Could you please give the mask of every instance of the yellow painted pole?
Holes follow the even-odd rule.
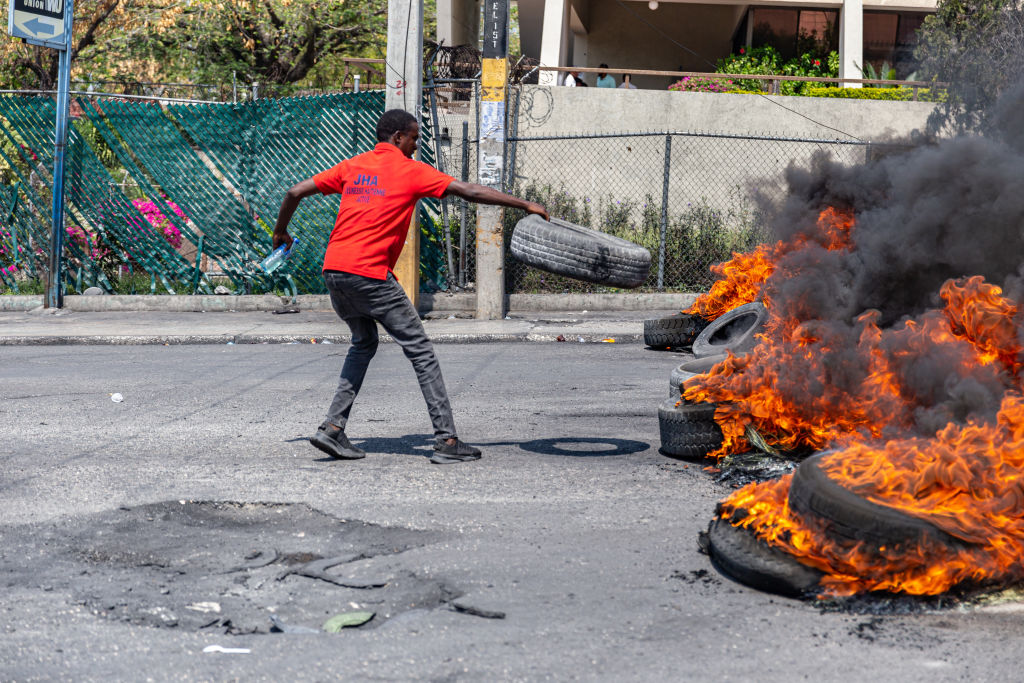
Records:
[[[419,275],[420,235],[418,222],[415,212],[406,237],[405,244],[394,269],[395,275],[412,302],[414,306],[418,306],[419,298]]]

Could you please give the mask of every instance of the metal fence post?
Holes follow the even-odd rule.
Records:
[[[515,100],[515,106],[512,113],[511,132],[511,137],[507,138],[508,150],[508,171],[506,175],[506,188],[515,188],[516,175],[515,171],[516,163],[516,155],[518,143],[518,133],[519,113],[521,104],[522,86],[520,85],[516,91]]]
[[[433,73],[431,69],[427,72],[428,86],[428,94],[431,118],[431,140],[433,144],[436,168],[442,173],[446,173],[446,167],[442,148],[443,144],[437,110],[436,85],[433,79]],[[451,238],[448,220],[448,201],[443,195],[440,199],[441,211],[441,225],[443,233],[443,242],[446,254],[446,263],[448,271],[447,282],[452,282],[454,276],[452,272],[454,268]]]
[[[664,289],[664,270],[668,214],[668,203],[669,185],[671,161],[671,149],[672,135],[668,133],[665,137],[665,149],[663,179],[663,187],[661,221],[659,241],[658,268],[657,286],[659,290]]]
[[[71,46],[69,44],[59,51],[58,60],[58,89],[55,131],[55,147],[52,198],[52,221],[51,244],[46,294],[44,300],[44,308],[63,308],[63,290],[62,275],[64,240],[66,228],[64,224],[64,161],[68,135]],[[65,35],[70,39],[73,10],[70,3],[65,9]]]
[[[459,254],[459,267],[458,280],[461,287],[466,287],[466,257],[467,213],[467,201],[463,198],[460,202],[460,231]],[[462,121],[462,157],[461,178],[462,182],[468,182],[469,174],[469,121]]]

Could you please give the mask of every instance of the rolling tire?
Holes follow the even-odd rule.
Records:
[[[727,354],[720,354],[722,355],[711,356],[703,358],[693,358],[682,363],[670,373],[670,392],[669,396],[678,400],[681,394],[681,385],[687,380],[695,376],[707,373],[716,364],[727,358]]]
[[[546,221],[539,216],[532,214],[516,223],[510,243],[510,251],[515,258],[526,264],[551,273],[589,282],[613,287],[634,288],[644,283],[649,275],[651,263],[651,253],[644,247],[614,236],[557,219]]]
[[[678,313],[671,316],[660,318],[648,319],[644,321],[644,345],[655,348],[674,348],[691,346],[702,330],[709,325],[709,321],[698,315],[685,313]]]
[[[794,472],[788,495],[789,506],[807,522],[816,521],[823,526],[824,532],[833,538],[864,542],[878,549],[882,547],[897,548],[908,543],[916,545],[925,538],[956,546],[963,546],[967,541],[958,539],[927,521],[890,507],[872,502],[854,493],[832,480],[820,466],[824,453],[805,459]]]
[[[660,404],[658,412],[661,443],[661,452],[666,455],[691,459],[703,458],[721,446],[723,437],[720,427],[714,420],[715,404],[705,403],[676,405],[678,398],[668,398]]]
[[[759,333],[768,317],[767,309],[759,302],[752,302],[730,310],[708,325],[693,342],[692,351],[698,358],[722,354],[728,351],[738,355],[750,351],[756,343],[755,335]]]
[[[736,527],[721,518],[716,518],[710,524],[708,530],[702,540],[713,563],[720,572],[737,581],[752,588],[789,597],[802,597],[814,595],[818,591],[823,573],[816,569],[800,563],[796,558],[759,540],[748,530]]]

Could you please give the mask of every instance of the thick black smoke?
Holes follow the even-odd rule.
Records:
[[[840,166],[821,156],[807,169],[790,168],[787,178],[791,193],[772,221],[773,231],[785,240],[795,232],[813,234],[818,215],[826,205],[850,209],[855,213],[854,249],[824,258],[799,252],[791,258],[808,261],[792,268],[802,274],[782,287],[801,298],[808,287],[825,287],[831,296],[814,296],[818,310],[806,311],[814,317],[849,319],[871,308],[881,312],[883,326],[936,306],[938,289],[947,279],[978,275],[995,284],[1006,285],[1024,262],[1024,157],[1012,139],[975,136],[942,141],[855,167]],[[1024,142],[1024,125],[1012,132]],[[1015,118],[1024,119],[1024,107],[1019,107]]]
[[[997,125],[985,135],[962,136],[904,148],[858,166],[842,166],[821,155],[808,168],[791,167],[786,174],[790,192],[782,203],[767,210],[771,230],[780,240],[816,235],[819,213],[828,206],[851,210],[856,218],[850,250],[829,251],[817,243],[783,256],[765,288],[776,315],[813,324],[818,340],[812,345],[817,361],[793,359],[787,376],[805,378],[823,365],[838,396],[855,394],[867,379],[868,359],[858,337],[865,327],[860,317],[866,313],[887,333],[880,348],[897,363],[905,396],[914,407],[913,432],[929,435],[949,423],[993,419],[1006,390],[1019,386],[1019,380],[997,366],[967,369],[958,365],[956,348],[911,348],[913,336],[906,324],[919,325],[943,305],[938,293],[945,281],[978,275],[1004,288],[1005,295],[1024,304],[1024,86],[1008,90],[992,116]]]

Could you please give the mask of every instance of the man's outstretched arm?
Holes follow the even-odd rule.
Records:
[[[545,207],[537,203],[524,200],[488,187],[478,184],[459,181],[452,181],[447,188],[443,196],[454,195],[475,203],[481,204],[498,205],[525,210],[530,213],[542,216],[545,220],[549,220],[549,216]]]
[[[320,192],[311,178],[299,183],[290,188],[283,199],[272,236],[272,247],[276,248],[283,244],[287,245],[290,250],[293,240],[287,229],[294,212],[304,198]]]

